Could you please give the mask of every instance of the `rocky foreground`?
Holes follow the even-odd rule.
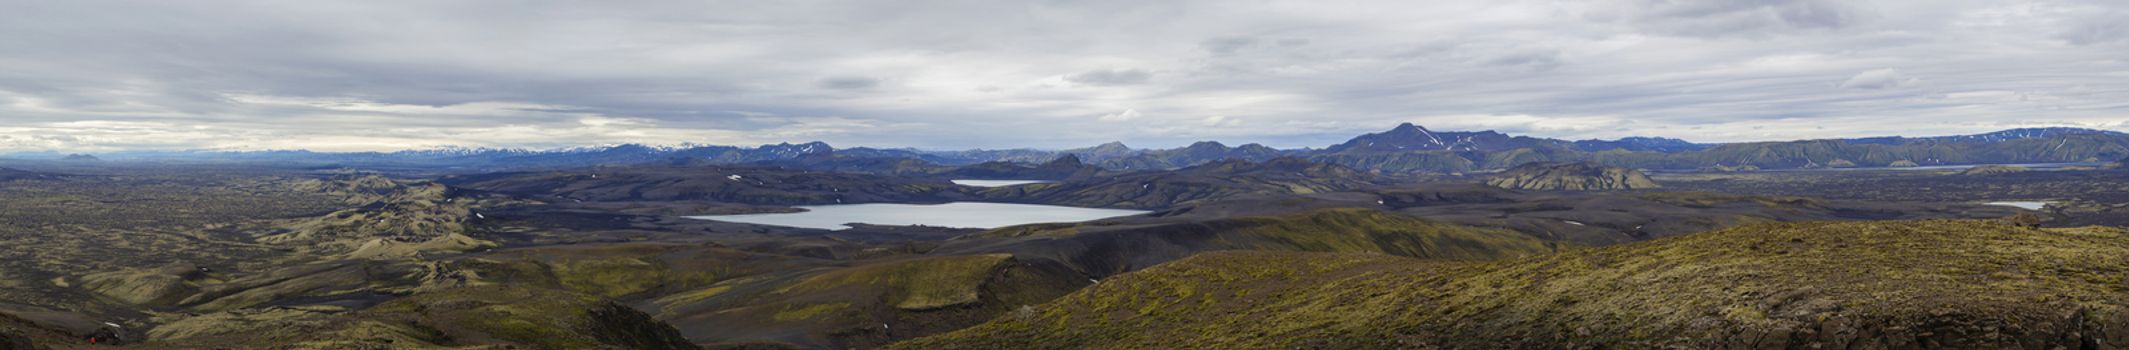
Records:
[[[2129,236],[2117,229],[2033,229],[1995,221],[1938,220],[1760,224],[1666,239],[1501,262],[1444,262],[1366,254],[1243,252],[1205,254],[1112,279],[1039,307],[1024,309],[981,326],[894,345],[899,349],[1309,348],[1313,349],[1452,348],[1600,349],[1605,348],[1823,348],[1902,349],[1941,348],[2097,349],[2129,344]]]

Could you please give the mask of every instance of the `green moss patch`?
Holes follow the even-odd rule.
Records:
[[[988,254],[984,255],[935,257],[878,263],[848,268],[813,276],[785,288],[784,292],[814,292],[853,288],[883,289],[892,305],[903,310],[923,310],[977,302],[979,289],[997,268],[1012,257],[1008,254]]]
[[[811,320],[832,313],[849,309],[850,305],[846,303],[832,303],[830,304],[817,304],[800,306],[788,307],[775,313],[772,318],[777,321],[790,322]]]

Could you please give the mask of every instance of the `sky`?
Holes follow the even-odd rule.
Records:
[[[840,146],[911,147],[930,149],[1082,147],[1115,140],[1139,147],[1175,147],[1201,140],[1319,148],[1407,121],[1437,130],[1483,130],[1568,139],[1656,136],[1724,142],[1893,135],[1924,136],[1976,133],[2019,127],[2070,126],[2129,131],[2129,2],[2114,0],[2011,1],[1625,0],[1554,1],[1016,1],[198,1],[0,0],[0,126],[0,152],[109,152],[129,150],[264,150],[376,151],[446,147],[554,148],[626,143],[743,145],[820,140]]]

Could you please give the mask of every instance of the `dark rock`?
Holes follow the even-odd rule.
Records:
[[[661,322],[642,312],[617,303],[607,302],[591,309],[588,314],[592,322],[588,334],[606,344],[631,349],[661,350],[666,349],[700,349],[682,336],[679,330],[668,324]]]

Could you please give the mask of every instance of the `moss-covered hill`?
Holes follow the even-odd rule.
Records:
[[[1109,227],[1098,224],[1039,224],[999,228],[979,234],[984,237],[1018,237],[1019,241],[983,246],[964,253],[1005,252],[1027,259],[1051,259],[1097,278],[1127,272],[1210,251],[1237,250],[1372,253],[1431,259],[1474,260],[1508,259],[1552,253],[1556,245],[1515,231],[1467,226],[1422,219],[1371,209],[1339,208],[1313,210],[1283,215],[1242,217],[1189,222]]]
[[[165,325],[150,332],[153,342],[137,348],[164,349],[388,349],[497,348],[524,349],[696,349],[677,330],[637,310],[590,295],[545,289],[490,286],[443,290],[397,299],[362,311],[336,314],[332,307],[256,309],[244,312],[211,314]]]
[[[1639,170],[1606,166],[1585,162],[1577,163],[1531,163],[1519,166],[1488,178],[1485,183],[1489,185],[1509,189],[1532,190],[1596,191],[1648,189],[1662,187]]]
[[[2001,165],[1984,165],[1970,168],[1961,172],[1961,175],[1977,176],[2016,173],[2030,171],[2031,169],[2017,166]]]
[[[977,327],[896,344],[897,349],[1240,348],[2105,348],[2129,343],[2129,236],[2118,230],[2034,230],[1991,221],[1880,221],[1765,224],[1505,262],[1438,262],[1370,254],[1240,252],[1206,254],[1114,278],[1043,306],[1017,312]]]
[[[925,256],[905,256],[849,261],[796,260],[772,265],[783,268],[744,271],[746,266],[762,266],[759,258],[724,258],[739,264],[693,283],[671,283],[605,295],[631,299],[649,297],[632,303],[680,329],[683,334],[713,348],[773,345],[816,348],[869,348],[893,342],[974,326],[1029,305],[1040,305],[1092,284],[1094,280],[1212,250],[1261,250],[1375,253],[1450,259],[1497,259],[1547,254],[1553,246],[1513,231],[1443,224],[1375,210],[1331,209],[1276,216],[1235,218],[1200,222],[1138,225],[1122,228],[1063,224],[1022,226],[958,240]],[[655,265],[677,267],[664,275],[706,268],[677,268],[703,259],[670,259],[676,252],[664,252]],[[477,269],[484,280],[500,281],[507,276],[539,276],[535,273],[508,273],[493,267]],[[630,277],[614,281],[656,281],[656,278]],[[541,249],[535,256],[551,255],[554,249]],[[537,281],[512,277],[512,284]],[[565,266],[560,260],[545,265]]]

